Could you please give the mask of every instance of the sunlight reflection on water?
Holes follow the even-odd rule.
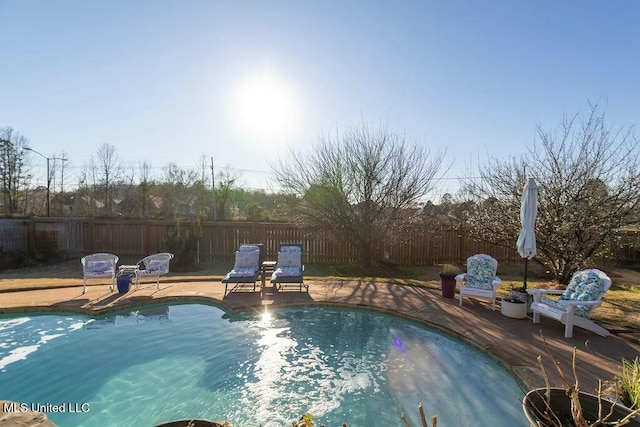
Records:
[[[467,425],[470,419],[483,420],[482,425],[505,426],[523,426],[520,406],[521,392],[507,372],[489,359],[466,345],[403,319],[366,311],[315,307],[278,309],[255,316],[226,314],[216,307],[188,304],[90,319],[80,316],[37,316],[0,319],[0,360],[9,360],[0,374],[0,390],[7,394],[0,397],[21,401],[55,402],[60,400],[90,402],[92,410],[86,414],[50,414],[53,421],[64,426],[120,425],[148,425],[173,419],[193,417],[228,420],[238,427],[290,425],[292,420],[305,413],[314,413],[319,425],[382,426],[399,425],[399,414],[404,408],[414,425],[420,424],[415,407],[422,401],[429,414],[437,413],[441,425]],[[503,397],[489,401],[476,398],[479,394]],[[20,378],[28,378],[29,382],[18,387]]]

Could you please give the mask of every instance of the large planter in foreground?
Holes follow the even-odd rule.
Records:
[[[563,424],[554,423],[549,421],[553,416],[548,417],[544,415],[547,411],[545,400],[546,388],[540,388],[529,391],[523,400],[523,410],[531,426],[543,426],[547,427],[554,426],[575,426],[571,412],[571,400],[563,388],[550,388],[550,405],[555,415]],[[598,420],[599,406],[599,401],[597,395],[581,392],[579,398],[584,417],[590,424]],[[623,406],[601,398],[603,418],[610,412],[611,408],[613,407],[612,415],[606,418],[606,421],[611,422],[622,419],[629,415],[633,411]],[[637,414],[626,426],[636,427],[640,427],[640,418]]]
[[[154,427],[224,427],[224,425],[216,422],[203,419],[182,419],[163,423],[155,425]]]

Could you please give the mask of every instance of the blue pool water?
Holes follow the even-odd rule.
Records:
[[[520,404],[522,393],[513,378],[493,360],[460,342],[405,319],[363,310],[312,307],[279,309],[267,314],[230,315],[215,306],[196,304],[145,307],[125,313],[94,318],[76,314],[0,316],[0,398],[46,409],[48,418],[60,426],[150,426],[165,421],[183,418],[225,419],[240,427],[286,426],[299,415],[309,412],[317,416],[317,425],[338,426],[345,422],[352,426],[401,426],[400,414],[403,409],[415,426],[420,423],[416,406],[422,401],[429,417],[435,413],[441,426],[489,425],[494,426],[526,426]],[[53,412],[56,407],[65,412]]]

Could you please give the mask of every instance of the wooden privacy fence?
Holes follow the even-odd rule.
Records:
[[[0,254],[33,253],[45,256],[79,257],[93,252],[110,252],[116,254],[124,261],[137,260],[149,254],[169,250],[165,243],[165,237],[176,225],[182,233],[197,223],[186,221],[129,220],[82,218],[30,218],[26,219],[0,219]],[[291,224],[260,222],[218,222],[207,221],[199,223],[201,235],[198,239],[198,257],[200,261],[212,261],[231,258],[241,243],[264,243],[268,259],[275,259],[279,244],[289,242],[304,242],[305,262],[330,263],[351,263],[357,260],[356,247],[351,243],[337,243],[323,232],[299,228]],[[394,263],[422,265],[448,263],[463,264],[468,256],[478,253],[489,253],[501,263],[522,263],[515,249],[515,240],[504,245],[498,245],[476,240],[460,229],[436,230],[416,227],[405,229],[399,239],[402,243],[378,248],[376,256]],[[624,264],[636,264],[640,262],[640,233],[628,231],[621,234],[621,241],[612,251],[612,257],[616,262]]]

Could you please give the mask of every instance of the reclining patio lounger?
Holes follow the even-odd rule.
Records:
[[[258,278],[261,273],[261,266],[263,255],[264,245],[255,245],[241,245],[237,252],[236,250],[234,268],[221,280],[225,285],[225,297],[227,294],[228,284],[234,285],[230,292],[236,291],[246,286],[252,286],[255,293],[257,284],[261,292],[261,285],[258,284]]]
[[[297,284],[301,293],[304,286],[308,293],[308,286],[304,284],[304,276],[303,278],[304,267],[302,261],[302,244],[296,243],[287,243],[280,245],[278,256],[277,264],[271,278],[271,283],[274,284],[275,290],[281,290],[293,284]]]

